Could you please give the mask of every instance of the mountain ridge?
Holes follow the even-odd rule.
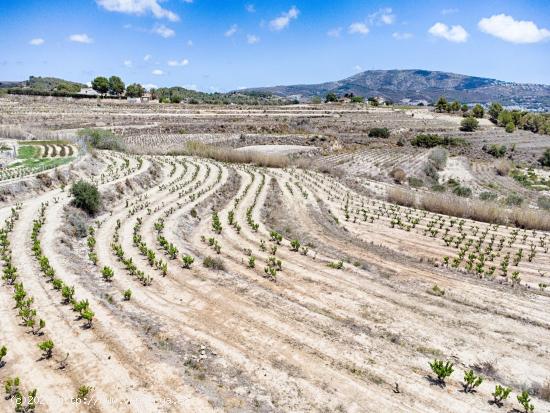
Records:
[[[458,100],[465,103],[478,103],[487,104],[493,101],[498,101],[507,106],[515,106],[538,110],[550,110],[550,85],[525,83],[508,82],[495,79],[459,74],[448,72],[417,69],[395,70],[370,70],[355,74],[342,80],[313,84],[284,85],[267,87],[248,88],[240,91],[245,92],[254,91],[268,93],[284,97],[295,97],[301,100],[309,100],[315,96],[322,97],[331,92],[340,95],[352,93],[366,98],[372,96],[379,96],[391,101],[404,103],[411,102],[435,102],[441,95],[450,100]]]

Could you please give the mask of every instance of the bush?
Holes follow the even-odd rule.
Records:
[[[483,192],[479,194],[479,199],[485,201],[492,201],[496,199],[497,198],[497,194],[496,193],[488,192]]]
[[[521,196],[515,193],[513,193],[507,196],[505,201],[508,206],[520,206],[523,204],[524,200]]]
[[[432,361],[434,362],[429,363],[431,370],[435,373],[440,384],[445,385],[445,379],[451,375],[454,371],[452,363],[448,361],[445,363],[441,360],[436,360]]]
[[[79,131],[78,135],[86,139],[93,148],[100,149],[119,151],[125,151],[126,147],[123,141],[113,133],[109,130],[97,129],[86,128]]]
[[[550,148],[547,148],[539,160],[539,163],[544,167],[550,167]]]
[[[481,105],[477,104],[473,107],[472,112],[473,117],[478,118],[483,118],[484,114],[484,109]]]
[[[471,188],[463,186],[458,185],[453,188],[453,193],[458,196],[465,197],[470,197],[472,193],[472,192]]]
[[[83,180],[80,180],[71,186],[70,192],[73,197],[73,204],[78,208],[82,209],[90,214],[98,212],[101,206],[101,196],[96,186]]]
[[[336,102],[338,101],[338,97],[335,93],[331,92],[326,95],[325,100],[326,103],[331,102]]]
[[[539,208],[547,210],[550,210],[550,197],[548,196],[542,196],[537,199],[537,204]]]
[[[472,132],[479,128],[479,124],[478,120],[474,117],[472,116],[468,116],[461,121],[461,125],[460,130],[463,131],[468,132]]]
[[[486,152],[494,157],[499,158],[503,157],[506,153],[508,148],[504,145],[492,144],[488,149],[485,145],[483,148]]]
[[[221,258],[217,257],[212,257],[208,256],[204,258],[203,262],[203,266],[206,268],[225,271],[225,266]]]
[[[423,180],[419,178],[414,177],[410,177],[408,178],[409,186],[410,186],[414,188],[418,188],[423,186],[424,184]]]
[[[434,166],[437,170],[441,170],[445,168],[448,156],[448,151],[445,149],[436,147],[430,151],[428,158],[429,160]]]
[[[441,145],[444,146],[457,146],[466,144],[465,139],[457,138],[441,137],[436,134],[418,134],[415,138],[411,140],[411,145],[419,147],[430,148]]]
[[[371,137],[378,138],[382,138],[386,139],[389,138],[390,134],[389,130],[386,128],[373,128],[369,130],[369,132],[368,136]]]
[[[511,163],[508,161],[504,160],[500,160],[495,163],[495,168],[498,175],[503,176],[508,176],[510,172],[511,168]]]
[[[394,179],[395,182],[400,184],[405,181],[406,177],[406,174],[403,169],[399,168],[395,168],[390,172],[390,176]]]
[[[513,122],[508,122],[505,127],[505,131],[508,133],[510,133],[514,132],[515,128],[515,126]]]

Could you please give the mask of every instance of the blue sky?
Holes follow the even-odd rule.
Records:
[[[417,69],[440,70],[512,81],[550,84],[550,4],[549,0],[529,1],[478,0],[474,1],[390,1],[302,0],[279,1],[187,0],[0,0],[0,80],[22,80],[31,75],[54,76],[87,83],[96,75],[120,75],[125,81],[160,86],[180,85],[207,91],[225,91],[245,87],[318,82],[338,80],[367,69]]]

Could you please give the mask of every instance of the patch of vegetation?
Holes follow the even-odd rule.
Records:
[[[436,134],[418,134],[415,138],[411,140],[411,145],[419,147],[430,148],[437,146],[458,146],[467,144],[465,140],[461,138],[442,137]]]
[[[372,128],[371,130],[370,128],[368,135],[369,137],[378,138],[382,138],[386,139],[390,137],[390,133],[388,129],[386,128]]]
[[[206,268],[224,271],[225,267],[224,263],[222,259],[218,257],[212,257],[208,256],[204,258],[203,262],[203,266]]]
[[[550,197],[548,196],[542,196],[537,199],[537,204],[539,208],[547,210],[550,210]]]
[[[465,118],[461,121],[461,123],[460,130],[466,132],[472,132],[478,129],[479,127],[479,121],[473,116],[469,116]]]
[[[127,149],[123,141],[117,136],[109,130],[99,129],[95,129],[87,128],[79,131],[78,135],[85,138],[93,148],[99,149],[103,149],[117,151],[123,151]]]
[[[415,177],[409,177],[408,180],[410,186],[414,188],[419,188],[425,185],[422,179]]]
[[[500,158],[506,155],[507,149],[508,148],[504,145],[493,144],[488,147],[484,145],[482,148],[482,150],[496,158]]]
[[[83,180],[80,180],[71,186],[70,192],[73,197],[73,204],[77,207],[84,210],[90,214],[94,214],[99,211],[101,204],[101,196],[97,187],[90,183]]]
[[[496,193],[485,191],[487,192],[484,192],[480,193],[479,198],[480,200],[487,201],[493,201],[497,199],[497,195]]]
[[[18,147],[17,154],[17,158],[20,159],[29,159],[36,158],[39,154],[39,148],[35,146],[29,145],[23,145]]]

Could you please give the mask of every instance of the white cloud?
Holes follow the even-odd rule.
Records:
[[[327,33],[327,34],[329,37],[333,37],[335,38],[340,37],[342,29],[341,27],[337,27],[337,28],[330,29]]]
[[[147,54],[146,54],[143,59],[144,61],[148,61],[151,60],[152,56],[153,55]]]
[[[459,10],[456,8],[449,8],[441,10],[441,14],[446,15],[457,13]]]
[[[466,42],[469,35],[463,27],[459,25],[454,25],[450,27],[443,23],[438,22],[431,27],[428,32],[434,36],[437,37],[443,38],[449,41],[459,43]]]
[[[255,44],[259,43],[260,39],[258,36],[250,34],[247,34],[247,43],[250,44]]]
[[[164,74],[164,72],[163,71],[159,69],[156,69],[152,71],[152,74],[155,75],[159,76]]]
[[[355,65],[353,69],[357,72],[359,72],[363,71],[363,68],[359,65]]]
[[[176,67],[177,66],[186,66],[189,64],[189,60],[187,59],[183,59],[179,61],[177,60],[171,60],[167,62],[168,66]]]
[[[139,15],[143,15],[147,13],[150,13],[157,18],[166,18],[171,21],[178,21],[179,17],[177,14],[161,7],[159,3],[160,0],[96,0],[97,4],[108,11]]]
[[[153,29],[153,33],[157,34],[164,38],[169,38],[175,36],[175,31],[172,29],[164,25],[158,25]]]
[[[365,23],[357,22],[351,24],[348,28],[348,32],[351,34],[357,34],[366,35],[369,33],[369,29]]]
[[[405,40],[409,39],[413,37],[413,35],[412,33],[404,32],[394,32],[392,35],[393,38],[397,40]]]
[[[255,5],[253,4],[248,4],[245,6],[245,10],[250,13],[252,13],[256,12]]]
[[[29,43],[30,45],[37,46],[43,45],[45,42],[45,40],[41,38],[34,38],[29,41]]]
[[[130,60],[126,60],[122,63],[124,63],[124,66],[128,67],[128,68],[133,66],[132,61]]]
[[[382,8],[376,12],[369,15],[369,21],[373,24],[382,24],[389,25],[394,23],[396,18],[395,14],[393,14],[391,8]]]
[[[543,28],[539,28],[533,21],[523,21],[515,20],[513,17],[503,14],[495,15],[488,18],[484,18],[479,21],[478,26],[481,31],[506,41],[508,42],[520,44],[525,43],[536,43],[550,38],[550,30]]]
[[[287,27],[290,23],[290,21],[297,18],[300,12],[294,5],[288,11],[283,13],[278,17],[270,21],[269,24],[270,29],[275,31],[279,31]]]
[[[81,43],[85,44],[89,44],[93,43],[93,39],[91,38],[86,34],[73,34],[69,36],[69,40],[73,42]]]
[[[230,37],[234,35],[238,30],[238,26],[235,24],[233,24],[224,34],[225,37]]]

